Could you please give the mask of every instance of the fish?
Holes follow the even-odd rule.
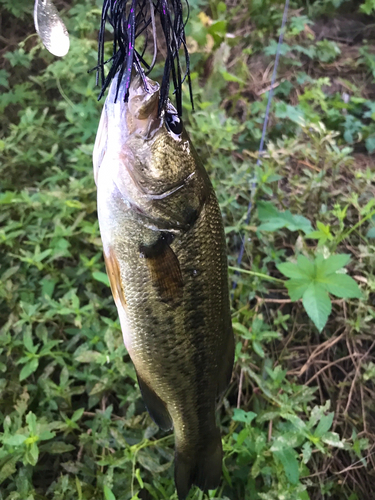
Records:
[[[133,75],[129,84],[118,71],[113,79],[103,108],[93,153],[94,176],[97,188],[97,209],[105,263],[121,326],[124,342],[135,368],[143,400],[152,419],[163,430],[175,429],[175,482],[179,500],[185,499],[194,484],[204,491],[218,487],[222,471],[222,445],[220,431],[216,423],[216,402],[230,382],[234,359],[234,340],[231,322],[226,245],[222,217],[214,189],[186,131],[181,118],[169,98],[160,106],[160,85],[146,76]]]

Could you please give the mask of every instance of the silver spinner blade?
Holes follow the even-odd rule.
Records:
[[[54,55],[60,57],[65,56],[69,50],[70,44],[69,35],[63,21],[60,17],[56,8],[51,0],[35,0],[34,13],[34,22],[36,31],[40,37],[46,49]]]

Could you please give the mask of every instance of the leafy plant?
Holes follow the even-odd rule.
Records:
[[[303,305],[307,313],[314,323],[317,328],[321,332],[326,324],[331,311],[331,301],[328,294],[341,298],[360,298],[362,295],[356,282],[349,276],[341,272],[343,267],[349,263],[350,255],[345,254],[337,255],[332,255],[326,259],[320,254],[312,261],[302,255],[298,255],[297,263],[284,263],[276,265],[280,271],[290,279],[285,283],[289,293],[291,300],[295,301],[302,298]]]
[[[263,223],[259,225],[257,229],[260,231],[275,231],[284,227],[292,231],[302,230],[306,234],[311,232],[312,227],[310,222],[306,217],[299,215],[293,215],[289,210],[282,212],[277,210],[277,209],[272,203],[259,201],[257,204],[258,212],[258,218]]]

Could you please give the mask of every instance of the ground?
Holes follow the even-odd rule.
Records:
[[[225,222],[229,257],[233,322],[236,339],[236,360],[231,384],[219,404],[218,415],[222,430],[225,456],[223,480],[219,489],[207,497],[236,500],[372,499],[375,463],[375,344],[374,331],[375,309],[375,91],[374,2],[293,2],[289,9],[262,160],[257,166],[259,144],[271,82],[284,4],[268,0],[253,2],[191,1],[191,13],[187,28],[195,106],[194,114],[185,88],[183,120],[215,186]],[[125,350],[104,267],[96,210],[96,190],[92,176],[91,155],[101,109],[94,75],[86,72],[96,65],[96,43],[101,1],[56,2],[71,35],[71,50],[65,59],[56,59],[43,49],[33,30],[30,1],[1,0],[0,147],[2,154],[1,220],[0,351],[0,499],[176,499],[173,480],[173,436],[159,432],[146,413],[135,380],[134,370]],[[243,240],[245,253],[240,265],[237,261]],[[192,490],[191,498],[207,498],[205,494]],[[162,73],[159,61],[153,78]],[[251,200],[250,220],[245,218]]]

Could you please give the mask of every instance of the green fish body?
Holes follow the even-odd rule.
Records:
[[[190,141],[174,108],[169,102],[158,117],[159,85],[147,78],[148,92],[138,76],[131,83],[128,102],[124,102],[121,82],[116,96],[118,80],[115,76],[103,109],[94,151],[94,173],[98,194],[98,214],[107,272],[118,311],[125,344],[135,367],[144,402],[153,420],[163,429],[175,428],[175,479],[179,500],[185,499],[193,483],[204,490],[217,488],[220,480],[222,465],[222,449],[220,433],[215,421],[216,398],[225,390],[230,380],[234,355],[234,345],[229,302],[226,245],[220,209],[209,178]]]

